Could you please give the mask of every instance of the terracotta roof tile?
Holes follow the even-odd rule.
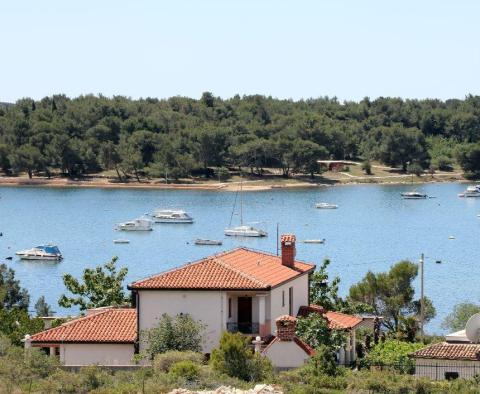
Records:
[[[451,343],[443,342],[434,344],[419,350],[411,354],[412,357],[417,358],[441,359],[454,360],[480,360],[480,344],[460,343]]]
[[[78,318],[65,323],[57,327],[40,332],[31,336],[32,344],[45,343],[70,342],[87,342],[110,343],[131,343],[135,342],[137,335],[137,318],[136,309],[130,308],[117,308],[110,308],[85,317]]]
[[[339,312],[327,311],[321,306],[312,304],[308,306],[302,306],[299,308],[298,315],[300,317],[305,317],[312,313],[317,313],[327,319],[329,328],[339,330],[346,329],[350,329],[355,327],[364,320],[360,317],[346,314]]]
[[[297,261],[292,268],[282,265],[281,257],[244,248],[239,248],[209,257],[151,277],[143,280],[136,281],[128,286],[132,289],[203,289],[207,290],[214,289],[237,289],[266,290],[295,278],[314,269],[315,265]]]

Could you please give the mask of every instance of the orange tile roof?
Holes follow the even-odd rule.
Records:
[[[234,290],[267,290],[297,277],[303,274],[314,270],[315,265],[297,261],[292,268],[282,265],[281,257],[244,248],[239,248],[218,254],[145,279],[134,282],[127,287],[131,289],[192,289],[213,290],[217,289]]]
[[[339,312],[327,311],[322,307],[318,305],[312,304],[308,306],[301,306],[298,312],[298,316],[303,317],[307,316],[311,313],[318,313],[328,321],[328,328],[338,330],[346,329],[350,329],[355,327],[364,320],[360,317],[346,314]]]
[[[419,350],[411,354],[412,357],[417,358],[441,359],[454,360],[480,360],[480,344],[462,343],[451,343],[443,342],[434,344]]]
[[[293,340],[308,356],[313,356],[315,353],[314,349],[312,348],[305,342],[299,338],[295,336],[294,338],[293,336]],[[263,349],[262,354],[265,354],[270,347],[275,343],[282,342],[279,337],[276,337]]]
[[[100,343],[134,343],[137,336],[137,316],[136,309],[130,308],[111,308],[95,312],[94,314],[69,321],[57,327],[46,330],[35,334],[30,337],[33,345],[41,343],[59,343],[72,342],[89,343],[93,342]]]

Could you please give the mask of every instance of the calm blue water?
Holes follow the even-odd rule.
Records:
[[[440,323],[456,303],[466,300],[480,302],[480,287],[477,280],[480,272],[480,217],[480,200],[458,198],[457,194],[465,189],[467,185],[453,184],[430,184],[421,188],[436,198],[425,200],[402,200],[398,194],[409,187],[368,185],[296,190],[278,190],[244,193],[245,221],[256,221],[269,232],[270,237],[261,239],[224,238],[223,229],[229,224],[235,193],[221,192],[146,190],[22,188],[0,188],[0,232],[0,259],[14,255],[15,251],[47,242],[57,243],[65,258],[60,263],[42,262],[6,261],[32,295],[32,307],[39,296],[43,294],[58,313],[67,313],[55,303],[63,290],[62,274],[69,273],[79,277],[85,267],[92,267],[108,261],[115,255],[119,257],[119,265],[129,267],[128,282],[136,280],[214,253],[241,245],[274,253],[276,248],[276,222],[280,224],[280,232],[294,232],[298,239],[326,238],[326,245],[298,243],[297,254],[298,259],[319,263],[326,257],[331,258],[330,274],[341,276],[341,293],[346,294],[350,285],[360,280],[368,270],[385,271],[393,263],[405,258],[417,261],[422,252],[426,254],[425,273],[425,290],[437,309],[437,318],[428,325],[429,332],[441,333]],[[113,224],[140,216],[157,207],[172,207],[183,208],[193,215],[196,221],[193,225],[157,224],[151,233],[118,233],[113,230]],[[224,239],[222,247],[195,246],[192,241],[198,237]],[[339,204],[339,210],[318,210],[313,207],[319,200]],[[129,238],[130,245],[113,244],[114,238]],[[454,234],[455,240],[447,239]]]

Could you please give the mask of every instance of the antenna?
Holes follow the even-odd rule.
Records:
[[[476,313],[469,318],[466,324],[465,331],[465,333],[470,342],[474,343],[478,343],[480,339],[480,313]]]

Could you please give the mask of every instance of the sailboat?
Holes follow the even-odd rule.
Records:
[[[242,192],[243,190],[242,185],[242,181],[240,184],[240,226],[230,227],[224,230],[225,235],[230,236],[253,237],[265,237],[269,234],[266,231],[249,226],[243,224],[243,197]],[[234,205],[234,211],[235,209],[235,203]],[[232,216],[233,218],[233,211]],[[230,223],[231,226],[231,220]]]

